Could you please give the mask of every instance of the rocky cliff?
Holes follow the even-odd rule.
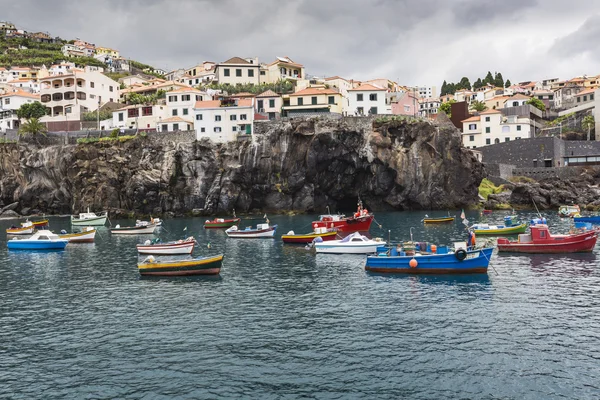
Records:
[[[228,144],[215,144],[207,140],[197,141],[179,136],[151,136],[120,143],[42,146],[15,144],[0,145],[0,205],[20,202],[15,211],[23,213],[68,213],[82,211],[89,206],[92,210],[110,209],[114,212],[133,211],[140,214],[165,214],[183,215],[190,212],[207,214],[253,211],[324,211],[328,204],[331,209],[354,210],[359,196],[371,210],[442,209],[465,207],[478,202],[478,185],[484,175],[483,167],[461,144],[459,133],[445,121],[435,124],[405,120],[378,121],[368,118],[346,118],[339,120],[299,120],[257,123],[254,137]]]

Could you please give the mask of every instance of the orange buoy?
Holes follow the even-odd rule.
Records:
[[[431,251],[434,255],[437,251],[437,246],[432,244],[431,247]]]
[[[412,268],[416,268],[418,264],[417,260],[413,258],[413,259],[410,260],[409,265]]]

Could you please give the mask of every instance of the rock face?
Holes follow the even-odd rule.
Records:
[[[443,209],[465,207],[477,203],[479,183],[484,175],[483,167],[461,144],[458,132],[443,121],[439,124],[398,120],[378,123],[369,118],[346,118],[339,120],[297,120],[256,124],[256,132],[250,139],[224,144],[215,144],[207,140],[172,141],[168,136],[152,136],[114,144],[103,143],[42,147],[11,145],[0,146],[0,200],[5,204],[17,202],[30,213],[71,213],[86,209],[121,211],[130,210],[140,214],[187,214],[191,212],[209,214],[237,211],[323,211],[328,204],[332,210],[354,210],[359,196],[371,210]]]

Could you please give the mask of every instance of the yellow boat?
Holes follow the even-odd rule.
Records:
[[[138,269],[141,275],[168,276],[204,275],[215,275],[220,273],[224,255],[218,255],[216,256],[206,257],[188,260],[166,261],[158,261],[152,256],[147,257],[143,262],[138,264]]]
[[[454,221],[456,219],[453,217],[442,217],[440,218],[424,218],[423,221],[426,224],[445,223],[449,223]]]

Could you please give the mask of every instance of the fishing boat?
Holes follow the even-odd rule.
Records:
[[[9,228],[6,229],[7,236],[8,235],[31,235],[35,232],[35,227],[32,222],[27,221],[27,222],[20,224],[23,226],[19,227],[15,226],[14,225]]]
[[[32,221],[31,222],[33,225],[35,229],[47,228],[49,226],[49,222],[46,218],[45,220]],[[20,224],[23,226],[23,227],[31,221],[26,221],[26,222]]]
[[[142,276],[178,276],[201,275],[215,275],[220,273],[224,256],[222,255],[199,258],[188,260],[166,261],[158,261],[152,256],[147,257],[143,262],[138,264],[138,270]]]
[[[325,241],[321,238],[316,238],[314,242],[314,247],[317,253],[338,254],[369,254],[377,252],[377,248],[383,244],[382,239],[373,240],[357,232],[351,234],[340,240],[335,240]]]
[[[577,205],[563,205],[559,207],[558,213],[560,217],[568,218],[571,217],[579,216],[580,212],[580,207]]]
[[[352,233],[353,232],[365,232],[369,230],[374,219],[374,215],[368,212],[368,210],[362,206],[362,202],[359,201],[357,212],[354,213],[350,218],[342,214],[330,214],[320,215],[318,221],[313,221],[312,226],[315,230],[318,228],[323,228],[334,229],[340,232]]]
[[[596,244],[598,234],[598,230],[590,231],[585,231],[580,233],[565,235],[553,235],[549,232],[548,225],[540,224],[530,227],[530,234],[520,234],[517,241],[510,241],[505,238],[499,238],[497,243],[499,252],[538,253],[563,253],[586,252],[591,252]]]
[[[481,213],[483,214],[481,215],[490,215],[492,214],[492,210],[484,209],[483,209]]]
[[[577,216],[575,217],[574,218],[574,222],[589,223],[596,224],[600,224],[600,216]]]
[[[467,247],[465,242],[455,244],[455,250],[450,250],[446,247],[431,246],[432,251],[406,251],[403,247],[391,249],[384,253],[368,256],[365,266],[365,270],[370,272],[383,273],[426,274],[453,274],[486,273],[492,256],[493,248],[472,249]]]
[[[70,234],[63,230],[58,236],[62,239],[65,239],[69,241],[69,243],[90,243],[94,242],[97,230],[91,227],[87,227],[80,232],[74,232]]]
[[[150,221],[150,223],[153,224],[158,227],[158,226],[162,226],[162,221],[161,219],[157,217],[158,218],[152,218],[151,216]]]
[[[171,255],[192,254],[196,241],[193,237],[189,237],[182,240],[163,243],[148,240],[143,244],[135,245],[139,254],[167,255]]]
[[[110,228],[110,232],[113,234],[134,235],[141,234],[151,234],[155,232],[156,226],[153,224],[147,224],[143,225],[138,225],[130,227],[121,227],[120,225],[116,225],[114,228]]]
[[[241,222],[240,218],[233,217],[235,218],[216,218],[212,220],[206,220],[204,224],[204,228],[206,229],[210,229],[227,228],[237,225]]]
[[[236,226],[232,226],[225,231],[228,237],[235,238],[273,238],[277,227],[277,225],[270,226],[267,222],[262,224],[257,224],[256,229],[249,226],[242,230]]]
[[[516,217],[512,216],[507,216],[503,218],[505,222],[504,225],[476,224],[472,225],[471,227],[477,235],[508,235],[525,233],[527,229],[527,223],[520,224],[516,223]]]
[[[57,235],[47,230],[39,230],[29,238],[24,239],[14,238],[7,242],[8,249],[13,250],[64,250],[68,243],[68,240],[62,239]]]
[[[86,213],[81,213],[77,216],[71,216],[71,224],[75,226],[104,226],[106,223],[109,214],[105,211],[98,214],[89,211],[89,207]]]
[[[307,244],[312,242],[315,238],[319,237],[326,241],[330,241],[336,239],[338,233],[334,229],[333,231],[326,228],[316,228],[313,232],[305,234],[295,234],[294,231],[290,231],[286,234],[281,236],[284,243],[299,244]]]
[[[450,223],[454,221],[455,217],[448,216],[444,217],[431,218],[426,216],[423,220],[424,223],[427,224]]]

